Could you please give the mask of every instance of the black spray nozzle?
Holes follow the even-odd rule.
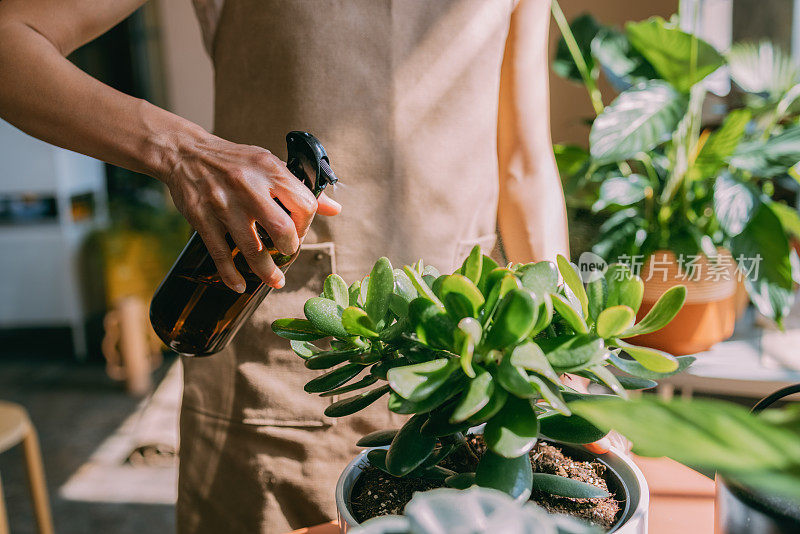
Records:
[[[305,183],[310,188],[316,197],[329,185],[336,183],[338,179],[331,168],[328,156],[324,148],[317,138],[307,132],[291,131],[286,137],[288,155],[287,160],[287,166],[289,170]]]

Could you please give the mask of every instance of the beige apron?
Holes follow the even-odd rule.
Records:
[[[302,384],[321,372],[307,370],[284,341],[271,334],[270,323],[278,317],[302,316],[303,301],[320,293],[325,275],[336,271],[349,283],[367,274],[376,258],[386,254],[397,267],[421,258],[443,270],[452,269],[477,242],[488,252],[495,244],[498,179],[496,140],[499,74],[513,0],[227,0],[223,6],[211,48],[216,76],[216,134],[231,141],[263,146],[285,159],[285,134],[291,130],[308,130],[318,137],[328,150],[334,170],[345,185],[332,194],[343,206],[342,214],[334,218],[317,217],[282,290],[271,293],[226,351],[205,359],[184,359],[185,387],[182,410],[178,524],[180,533],[278,533],[335,518],[334,487],[340,471],[358,450],[353,446],[359,436],[382,427],[400,426],[401,420],[387,411],[385,398],[365,412],[333,422],[322,414],[330,400],[304,393]]]

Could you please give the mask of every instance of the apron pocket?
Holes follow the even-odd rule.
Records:
[[[456,247],[455,253],[452,264],[455,268],[459,268],[467,256],[475,245],[479,245],[483,253],[487,255],[492,255],[493,249],[497,241],[497,233],[491,233],[476,238],[459,241]]]

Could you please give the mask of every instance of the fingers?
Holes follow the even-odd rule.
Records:
[[[318,199],[318,207],[317,211],[320,215],[329,216],[333,216],[337,215],[341,212],[342,206],[337,202],[329,197],[323,192]]]
[[[235,267],[232,256],[232,252],[225,239],[225,230],[222,224],[217,220],[209,216],[201,223],[195,226],[196,230],[203,240],[210,255],[215,264],[223,282],[231,289],[242,294],[247,286],[244,279]]]
[[[285,283],[285,278],[283,274],[273,261],[268,251],[263,245],[257,234],[254,223],[241,213],[232,217],[227,221],[228,231],[253,272],[267,284],[275,288],[281,288]]]
[[[291,219],[294,223],[297,233],[301,238],[305,236],[317,210],[318,204],[317,199],[309,189],[299,180],[287,170],[286,173],[287,176],[283,176],[274,189],[273,193],[289,211]]]
[[[297,251],[299,247],[301,238],[298,235],[298,231],[294,222],[286,212],[271,198],[263,198],[255,202],[254,209],[254,214],[256,219],[267,232],[272,240],[276,248],[283,254],[290,255]]]

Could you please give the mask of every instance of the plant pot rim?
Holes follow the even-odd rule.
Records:
[[[616,478],[620,480],[626,494],[626,503],[620,519],[608,532],[622,534],[646,533],[647,519],[649,508],[649,489],[644,475],[628,454],[612,446],[606,453],[598,454],[587,450],[580,445],[567,443],[545,438],[547,442],[580,449],[603,463]],[[335,496],[341,534],[346,533],[349,528],[359,525],[350,508],[350,493],[363,467],[369,463],[366,456],[369,451],[375,449],[389,449],[385,446],[365,449],[356,456],[344,469],[337,482]],[[627,477],[620,473],[620,469],[628,469]]]

